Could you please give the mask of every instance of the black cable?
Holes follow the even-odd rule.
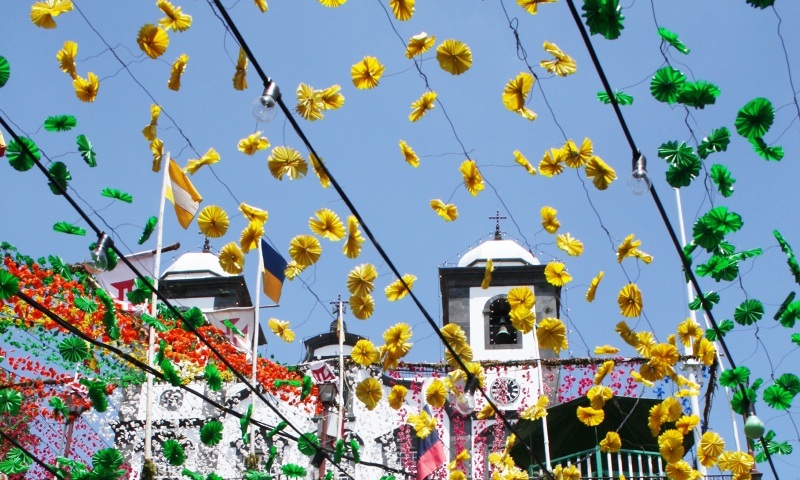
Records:
[[[36,463],[55,476],[54,478],[59,478],[57,474],[60,470],[46,463],[33,454],[20,444],[14,440],[11,436],[7,435],[4,431],[0,430],[0,437],[8,441]]]

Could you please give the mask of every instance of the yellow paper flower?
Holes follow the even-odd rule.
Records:
[[[352,360],[358,364],[365,366],[368,366],[379,361],[379,353],[372,342],[366,339],[359,339],[354,346],[350,355]]]
[[[70,41],[66,41],[62,49],[58,51],[56,57],[59,63],[61,70],[69,75],[74,79],[77,77],[75,59],[77,55],[78,47],[77,43]]]
[[[315,212],[316,220],[313,216],[309,220],[309,227],[313,233],[332,241],[339,241],[345,236],[345,229],[344,225],[336,213],[329,209],[324,208]]]
[[[558,248],[562,250],[571,256],[580,256],[583,252],[584,247],[582,242],[572,237],[570,233],[566,233],[557,236],[556,242]]]
[[[315,91],[319,96],[322,102],[324,110],[336,110],[342,107],[346,98],[340,93],[341,89],[340,85],[331,85],[333,86],[320,90]]]
[[[638,372],[634,371],[631,371],[630,374],[632,379],[638,383],[640,383],[648,387],[653,387],[654,383],[653,382],[648,380],[641,376]]]
[[[636,257],[648,264],[652,261],[652,256],[640,251],[638,248],[642,244],[641,240],[634,240],[634,234],[629,234],[618,247],[617,252],[617,259],[620,264],[625,258],[632,257]]]
[[[447,395],[447,390],[443,382],[437,378],[432,381],[428,386],[425,393],[426,402],[434,408],[441,408],[445,403]]]
[[[317,238],[310,235],[297,235],[290,242],[289,253],[292,259],[296,261],[299,265],[308,266],[317,262],[322,252],[321,246]]]
[[[573,279],[566,271],[566,266],[560,262],[550,261],[545,269],[545,278],[552,286],[561,287],[569,282]]]
[[[353,84],[359,89],[371,89],[377,86],[385,68],[375,57],[365,56],[361,61],[353,65],[351,69],[351,76]]]
[[[666,410],[667,414],[667,422],[676,422],[683,414],[683,410],[680,401],[673,397],[666,397],[662,402],[662,404]]]
[[[568,55],[563,52],[553,43],[545,41],[543,45],[544,50],[554,56],[555,60],[544,60],[540,61],[541,67],[553,74],[564,77],[575,73],[577,68],[575,61]]]
[[[492,280],[492,272],[494,271],[493,260],[491,259],[487,259],[484,272],[484,276],[481,283],[481,288],[485,290],[489,288]]]
[[[568,342],[566,336],[566,328],[562,321],[556,318],[544,318],[539,324],[536,332],[539,348],[552,349],[558,354],[562,350],[568,349]]]
[[[466,476],[465,473],[459,470],[455,470],[451,471],[449,476],[449,480],[466,480]]]
[[[690,318],[688,318],[679,325],[677,331],[678,337],[683,345],[688,347],[692,345],[692,341],[698,341],[703,335],[703,329],[694,321]]]
[[[268,322],[269,327],[273,333],[279,337],[282,340],[288,343],[293,342],[295,338],[295,334],[289,327],[289,322],[280,320],[276,318],[270,318]]]
[[[586,164],[585,169],[587,177],[592,179],[595,187],[599,190],[606,190],[611,183],[617,178],[615,171],[600,158],[596,156],[592,156]]]
[[[464,362],[471,362],[473,359],[473,352],[471,348],[468,344],[464,344],[454,348],[457,352],[459,358]],[[445,350],[445,361],[451,368],[456,369],[460,368],[460,363],[456,359],[450,352],[449,350]]]
[[[485,186],[482,176],[474,160],[465,160],[458,169],[462,175],[463,182],[469,193],[474,196],[477,196],[478,192],[484,190]]]
[[[549,206],[545,206],[541,209],[540,213],[542,220],[541,224],[546,231],[551,234],[555,233],[561,226],[560,222],[556,218],[557,210]]]
[[[489,419],[494,417],[496,412],[492,406],[487,402],[477,414],[476,416],[478,420],[484,420]]]
[[[415,0],[390,0],[389,4],[392,9],[393,13],[397,20],[403,21],[407,21],[413,16],[415,8]]]
[[[153,142],[156,138],[157,132],[157,124],[161,111],[161,107],[153,103],[150,108],[151,112],[151,119],[149,125],[143,128],[142,133],[146,140]]]
[[[426,112],[436,107],[435,106],[437,95],[434,91],[427,91],[417,100],[412,103],[411,106],[412,111],[409,115],[409,119],[411,122],[415,122],[422,118]]]
[[[402,407],[406,397],[407,393],[407,388],[402,385],[394,385],[388,396],[388,400],[390,407],[396,410]]]
[[[287,261],[287,265],[284,270],[284,273],[287,279],[292,280],[304,270],[307,266],[297,264],[296,260],[292,260],[288,262]]]
[[[374,281],[378,275],[376,268],[372,264],[366,263],[353,268],[348,275],[347,280],[347,287],[351,295],[362,296],[369,294],[374,290]]]
[[[468,450],[464,447],[457,455],[455,459],[448,464],[448,470],[452,471],[456,469],[459,463],[467,462],[471,458]],[[453,471],[450,475],[450,480],[453,480]]]
[[[288,175],[290,179],[294,180],[302,177],[306,175],[308,169],[308,165],[299,152],[291,147],[277,146],[272,151],[268,159],[268,167],[273,177],[281,181],[284,175]]]
[[[74,6],[71,0],[45,0],[34,3],[31,7],[30,16],[33,23],[39,27],[49,29],[57,28],[54,18],[63,13],[68,12],[73,10]]]
[[[534,81],[533,75],[525,72],[521,72],[515,78],[510,80],[505,86],[502,96],[503,103],[507,109],[514,112],[518,112],[525,108],[526,99],[532,88]]]
[[[323,168],[322,162],[320,161],[314,153],[310,153],[309,158],[313,169],[315,173],[321,184],[322,188],[328,188],[331,183],[330,178]]]
[[[247,85],[246,76],[248,64],[248,58],[244,49],[240,47],[234,75],[232,79],[233,86],[235,90],[243,91],[247,89]]]
[[[242,273],[244,266],[244,256],[238,245],[234,242],[231,242],[222,247],[219,253],[219,263],[222,269],[226,272],[233,275],[239,275]]]
[[[458,324],[452,323],[448,323],[442,327],[441,332],[449,344],[457,351],[466,344],[467,340],[465,332]]]
[[[535,296],[530,287],[525,286],[523,287],[515,287],[510,290],[507,295],[507,301],[511,310],[521,307],[529,310],[533,308],[535,303]]]
[[[537,9],[539,4],[549,3],[553,3],[558,0],[517,0],[518,5],[524,9],[527,12],[533,15],[537,14]]]
[[[251,220],[242,232],[240,238],[240,243],[243,253],[247,254],[250,250],[257,249],[260,241],[264,234],[264,230],[263,223]]]
[[[615,366],[615,362],[611,360],[608,360],[603,362],[603,363],[598,369],[595,375],[594,380],[595,385],[600,385],[604,379],[608,374],[612,372]]]
[[[642,296],[636,284],[630,283],[622,288],[618,296],[618,304],[622,315],[631,318],[640,316],[642,311]]]
[[[693,475],[693,470],[689,464],[686,461],[680,460],[673,463],[669,463],[666,467],[665,472],[670,479],[675,480],[689,480],[695,477]]]
[[[153,156],[152,171],[157,172],[161,171],[161,165],[163,160],[164,152],[164,145],[162,140],[155,138],[149,145]]]
[[[552,149],[546,150],[539,164],[539,170],[542,175],[549,177],[560,174],[564,171],[564,167],[563,163],[565,155],[562,149]]]
[[[430,203],[431,208],[441,217],[447,222],[453,221],[457,219],[458,215],[457,207],[453,204],[447,204],[443,203],[440,199],[432,199]]]
[[[373,410],[381,399],[383,394],[383,389],[381,384],[376,378],[368,377],[359,383],[356,388],[356,397],[365,405],[368,410]]]
[[[589,288],[586,293],[586,298],[587,302],[592,302],[595,298],[597,288],[604,275],[604,271],[600,271],[596,277],[591,280]]]
[[[514,150],[513,154],[516,163],[520,165],[531,175],[535,176],[537,173],[535,167],[531,165],[527,158],[518,150]]]
[[[619,349],[616,347],[605,344],[607,345],[599,346],[595,347],[594,351],[595,355],[612,355],[618,353]]]
[[[718,457],[723,453],[725,445],[724,440],[715,432],[707,431],[702,435],[698,450],[698,458],[702,464],[708,468],[710,468],[716,465]]]
[[[699,342],[695,344],[697,351],[697,355],[699,356],[702,363],[707,366],[710,366],[714,363],[716,354],[716,350],[712,342],[708,341],[704,336]]]
[[[99,91],[99,79],[93,72],[89,72],[86,79],[78,75],[77,74],[73,81],[73,85],[77,98],[82,101],[89,103],[94,102]]]
[[[336,8],[344,4],[348,0],[319,0],[320,4],[326,7],[331,8]]]
[[[435,36],[429,35],[425,32],[422,32],[411,37],[407,45],[406,57],[410,59],[414,57],[422,54],[429,50],[434,45],[436,38]]]
[[[161,56],[166,50],[169,44],[169,37],[166,31],[162,28],[153,24],[145,24],[139,31],[137,39],[137,43],[142,51],[151,58],[155,59]]]
[[[422,410],[419,414],[412,414],[408,415],[408,421],[414,428],[416,436],[420,439],[425,439],[433,432],[436,427],[437,422],[435,417],[430,416],[426,411]]]
[[[408,324],[402,323],[397,323],[384,332],[383,337],[385,344],[385,349],[386,353],[395,357],[400,358],[406,355],[413,345],[407,341],[411,339],[413,333],[411,328]]]
[[[197,222],[200,230],[204,235],[210,238],[218,238],[223,236],[227,231],[230,223],[228,215],[221,207],[214,205],[209,205],[200,212]]]
[[[598,409],[602,409],[607,401],[613,399],[613,391],[608,387],[601,385],[595,385],[589,389],[586,395],[590,402],[591,407]]]
[[[577,417],[581,422],[590,427],[596,426],[603,422],[604,418],[604,411],[601,409],[595,409],[591,407],[577,407]]]
[[[262,13],[264,13],[268,11],[268,5],[266,1],[267,0],[254,0],[255,3]]]
[[[618,433],[613,431],[608,431],[604,439],[600,443],[601,451],[605,453],[614,453],[619,452],[622,446],[621,439]]]
[[[650,349],[650,361],[659,363],[666,367],[675,366],[679,358],[679,353],[677,349],[674,345],[667,343],[658,343]]]
[[[269,148],[270,144],[269,140],[265,137],[261,136],[262,131],[258,131],[240,140],[237,146],[239,151],[247,155],[253,155],[257,152]]]
[[[404,141],[400,139],[399,145],[401,152],[403,155],[406,162],[410,165],[415,168],[419,166],[420,160],[418,156],[410,146]]]
[[[656,344],[655,338],[652,332],[643,331],[645,332],[638,332],[635,334],[636,338],[636,344],[634,348],[644,357],[648,359],[651,355],[651,350]]]
[[[718,465],[721,471],[730,471],[735,475],[744,475],[751,471],[755,463],[753,457],[744,452],[736,451],[728,451],[721,454],[718,459]]]
[[[343,247],[343,253],[349,258],[357,258],[361,252],[361,246],[365,241],[360,232],[358,222],[355,216],[349,215],[347,221],[348,224],[347,229],[347,238]]]
[[[353,314],[357,319],[366,320],[373,315],[375,306],[373,297],[369,293],[361,296],[351,296],[349,302]]]
[[[320,92],[314,90],[311,86],[301,82],[298,86],[296,91],[298,104],[295,109],[304,119],[314,121],[323,118],[322,110],[325,108],[321,96]]]
[[[194,175],[202,166],[215,164],[219,162],[221,158],[217,151],[212,147],[199,159],[190,159],[187,164],[184,168],[184,172]]]
[[[525,334],[530,333],[533,329],[536,319],[535,312],[524,307],[517,307],[519,308],[512,309],[510,313],[510,319],[513,327]]]
[[[546,408],[549,403],[549,398],[543,395],[538,397],[536,403],[532,405],[523,411],[520,415],[520,417],[529,420],[533,421],[543,417],[547,415],[547,410]]]
[[[240,212],[250,221],[265,224],[268,218],[268,212],[264,210],[254,207],[242,202],[239,207]]]
[[[192,20],[192,16],[182,12],[182,7],[174,7],[168,0],[158,0],[157,3],[158,8],[167,16],[159,20],[159,24],[166,30],[172,29],[179,32],[184,31],[191,27]]]
[[[168,88],[174,91],[179,91],[181,84],[181,77],[185,70],[189,57],[187,54],[182,54],[173,64],[171,68],[171,73],[170,78],[168,82]]]
[[[585,165],[592,156],[593,154],[593,144],[589,138],[585,138],[580,148],[579,149],[573,140],[568,140],[562,148],[563,154],[564,152],[563,160],[566,166],[572,168],[579,168]]]
[[[385,295],[389,301],[396,301],[405,297],[410,291],[416,279],[416,276],[409,274],[404,274],[401,281],[400,279],[396,280],[385,288]],[[405,285],[402,283],[405,282]]]
[[[688,435],[699,423],[699,417],[696,415],[683,415],[676,421],[675,428],[680,431],[684,435]]]
[[[683,444],[683,435],[678,430],[670,429],[661,434],[658,438],[659,451],[664,458],[669,463],[679,462],[685,454],[685,450]]]
[[[472,64],[472,53],[470,49],[467,45],[460,41],[452,39],[448,39],[441,43],[437,49],[437,59],[441,68],[453,75],[459,75],[469,70]]]

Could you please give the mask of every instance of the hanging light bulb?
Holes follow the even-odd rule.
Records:
[[[746,437],[752,440],[758,439],[762,437],[765,431],[765,425],[754,413],[750,413],[745,421],[744,430]]]
[[[467,416],[474,412],[476,407],[475,394],[479,382],[478,377],[472,374],[468,374],[468,378],[464,388],[464,393],[460,395],[455,405],[456,410],[463,415]]]
[[[90,251],[83,263],[87,272],[93,275],[100,274],[108,269],[108,257],[106,251],[109,248],[113,245],[113,241],[104,231],[99,237],[95,248]]]
[[[632,172],[628,180],[628,187],[631,193],[635,195],[641,195],[650,190],[652,184],[646,169],[646,158],[641,152],[637,152],[633,159]]]
[[[259,123],[267,123],[274,119],[277,114],[278,108],[278,101],[281,96],[279,88],[274,82],[271,81],[266,87],[262,95],[253,102],[252,107],[252,111],[254,116]]]

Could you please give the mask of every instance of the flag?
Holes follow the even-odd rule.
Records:
[[[285,270],[287,263],[285,259],[262,238],[261,241],[261,253],[263,261],[262,281],[264,293],[277,304],[280,300],[282,287],[285,277]]]
[[[439,436],[438,431],[435,427],[432,432],[424,439],[419,439],[417,469],[417,480],[423,480],[440,467],[448,460],[445,452],[443,443]],[[432,415],[430,408],[426,404],[424,410],[430,415]]]
[[[230,343],[244,352],[250,354],[252,349],[253,335],[255,328],[255,311],[253,307],[238,307],[205,312],[204,313],[210,324],[218,328],[223,332]]]
[[[132,310],[132,305],[127,300],[126,294],[134,289],[134,282],[137,276],[124,262],[119,261],[117,265],[113,270],[103,272],[95,277],[102,288],[114,299],[116,304],[126,311]],[[154,252],[148,251],[125,256],[140,272],[151,275],[154,270]]]
[[[172,187],[167,189],[167,197],[173,204],[180,225],[185,229],[190,225],[199,208],[200,203],[203,199],[191,183],[186,175],[174,160],[170,158],[169,163],[168,171]]]

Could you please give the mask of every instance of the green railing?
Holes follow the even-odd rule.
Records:
[[[664,471],[666,464],[658,452],[654,452],[635,450],[621,450],[616,453],[603,453],[599,448],[595,448],[552,459],[550,463],[551,470],[559,465],[566,467],[573,464],[581,471],[581,478],[590,478],[594,479],[607,478],[617,479],[621,473],[629,480],[653,480],[666,478]],[[532,478],[543,477],[542,473],[532,466],[528,473]]]

